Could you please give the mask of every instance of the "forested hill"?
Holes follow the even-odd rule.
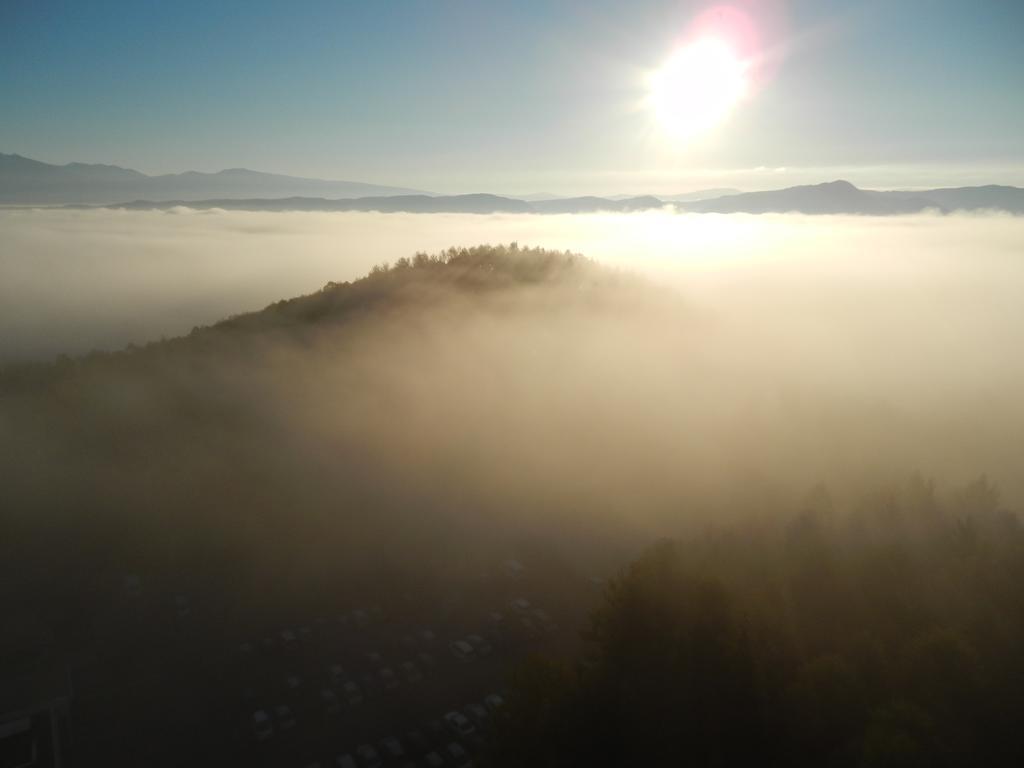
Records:
[[[299,571],[322,556],[321,575],[391,558],[418,561],[412,552],[467,526],[498,530],[516,515],[543,515],[541,501],[553,491],[552,479],[535,473],[558,473],[564,487],[590,495],[592,482],[551,457],[554,450],[575,465],[581,458],[578,439],[566,426],[588,417],[583,388],[601,380],[622,342],[613,334],[633,334],[635,309],[675,301],[666,292],[572,254],[512,246],[478,247],[401,259],[354,282],[330,283],[318,291],[137,348],[7,368],[0,375],[0,479],[6,490],[6,515],[46,524],[49,531],[81,529],[106,558],[112,545],[127,557],[188,558],[215,551],[219,572],[242,563],[270,580],[280,559]],[[504,487],[531,463],[535,472],[531,484]],[[601,438],[602,451],[614,452],[615,442]],[[387,540],[384,554],[369,542]],[[62,548],[76,539],[61,535]],[[601,515],[586,507],[592,521]]]
[[[143,346],[132,345],[120,353],[96,352],[74,360],[62,355],[55,365],[32,363],[11,365],[0,369],[0,386],[10,391],[22,380],[39,381],[59,372],[96,365],[115,357],[124,365],[126,357],[142,357],[199,350],[214,340],[230,345],[233,335],[242,334],[251,338],[260,334],[336,328],[339,324],[378,312],[394,312],[412,307],[424,308],[446,302],[470,302],[505,294],[523,296],[519,289],[540,288],[558,292],[558,297],[574,305],[579,299],[613,301],[637,290],[642,283],[637,278],[605,268],[578,254],[512,245],[452,248],[437,254],[420,253],[374,267],[367,276],[354,281],[332,282],[309,294],[279,300],[261,310],[235,315],[208,326],[197,327],[184,337],[156,340]],[[653,295],[659,293],[652,285],[643,283],[643,289]],[[560,291],[570,285],[569,292]]]

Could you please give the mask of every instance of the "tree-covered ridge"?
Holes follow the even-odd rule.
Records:
[[[419,253],[374,267],[369,274],[355,281],[330,282],[314,293],[278,301],[261,310],[232,316],[208,326],[195,327],[187,336],[155,341],[116,352],[95,351],[77,360],[62,356],[54,364],[26,363],[0,367],[0,390],[37,385],[69,371],[86,368],[135,366],[148,360],[176,358],[183,353],[200,355],[215,350],[219,353],[248,337],[256,339],[278,332],[297,333],[333,327],[345,322],[377,313],[432,307],[455,300],[473,301],[530,288],[552,289],[547,308],[565,300],[611,302],[629,298],[628,286],[640,285],[639,279],[606,268],[581,255],[535,247],[522,247],[513,242],[507,245],[483,245],[448,249],[436,254]],[[658,292],[652,285],[644,285],[644,290],[652,295]],[[573,291],[562,291],[568,285]]]
[[[196,329],[186,336],[54,363],[13,366],[0,372],[0,476],[8,491],[0,515],[15,516],[29,529],[44,518],[111,534],[92,538],[145,549],[188,538],[178,552],[222,547],[251,552],[256,548],[278,559],[319,547],[338,569],[377,556],[364,542],[372,534],[416,543],[425,536],[445,538],[448,513],[424,514],[423,510],[450,506],[437,500],[450,486],[421,469],[412,482],[408,468],[439,460],[460,479],[467,475],[457,460],[438,458],[472,440],[479,455],[478,412],[487,411],[492,422],[505,417],[491,406],[506,393],[528,390],[510,377],[544,377],[543,365],[530,367],[538,340],[556,353],[592,336],[590,317],[621,325],[615,308],[625,302],[650,302],[659,290],[574,254],[512,244],[423,253],[377,267],[359,281],[328,284],[318,291]],[[417,441],[396,413],[439,422],[428,440]],[[509,431],[495,426],[484,442],[507,446]],[[340,542],[316,528],[326,519]],[[509,372],[498,380],[489,369],[497,365]],[[416,458],[397,459],[412,444]],[[395,486],[382,478],[395,476],[406,481]],[[490,376],[491,389],[480,386],[481,376]],[[413,491],[425,482],[432,491]],[[231,559],[221,551],[219,565]]]
[[[1009,766],[1023,764],[1024,748],[1018,734],[1024,705],[1024,531],[1017,516],[1000,508],[994,488],[983,478],[942,502],[931,484],[916,478],[899,493],[876,496],[852,514],[837,515],[824,492],[816,494],[802,513],[785,523],[729,529],[656,545],[608,586],[604,604],[593,617],[584,657],[574,664],[537,663],[521,670],[510,715],[502,724],[494,764],[514,766],[625,765],[776,766]]]
[[[613,273],[581,255],[538,248],[524,248],[513,243],[508,245],[451,248],[437,254],[418,253],[411,257],[400,258],[393,264],[379,264],[365,277],[353,282],[329,283],[316,293],[274,303],[263,311],[230,318],[212,327],[219,330],[317,322],[324,320],[342,320],[351,315],[389,305],[401,305],[456,292],[468,295],[492,293],[510,289],[540,285],[559,286],[570,280],[588,289],[600,285],[608,285]]]

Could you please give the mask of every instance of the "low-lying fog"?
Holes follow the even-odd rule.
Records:
[[[358,213],[131,212],[127,211],[0,211],[0,358],[20,359],[106,348],[185,333],[194,326],[365,274],[376,263],[455,245],[509,242],[570,250],[668,282],[683,296],[698,345],[678,351],[677,365],[703,384],[677,397],[706,396],[716,412],[728,405],[731,446],[749,439],[752,455],[807,456],[799,482],[833,474],[841,466],[866,476],[891,475],[894,480],[917,468],[951,486],[988,471],[1013,505],[1024,499],[1024,357],[1020,353],[1024,323],[1024,217],[980,216],[847,217],[675,215],[663,212],[623,215],[528,216],[418,215]],[[715,432],[685,441],[705,444],[708,456],[721,448]],[[656,381],[636,390],[674,396]],[[668,335],[658,353],[670,359],[676,352]],[[760,459],[748,468],[755,473],[768,468]],[[638,369],[621,375],[644,377]]]
[[[848,344],[845,330],[856,330],[857,346],[902,340],[937,351],[951,344],[974,360],[999,348],[1000,329],[1011,333],[1019,327],[1024,279],[1024,216],[916,216],[877,218],[855,216],[618,214],[548,216],[345,213],[256,213],[179,209],[169,212],[36,210],[0,210],[0,361],[48,358],[60,353],[76,354],[187,333],[192,327],[262,307],[278,299],[311,292],[327,282],[359,279],[374,265],[420,251],[435,252],[453,245],[510,242],[578,252],[600,261],[673,279],[694,303],[734,320],[754,309],[757,316],[770,309],[776,322],[785,318],[798,344],[836,332]]]

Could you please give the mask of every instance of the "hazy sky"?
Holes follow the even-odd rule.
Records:
[[[984,182],[1024,183],[1024,3],[1013,0],[911,0],[864,2],[829,0],[746,0],[725,5],[742,11],[754,73],[748,93],[714,130],[687,142],[665,139],[645,103],[647,77],[693,34],[693,25],[715,3],[653,0],[519,0],[508,2],[409,0],[304,2],[107,0],[79,1],[3,0],[0,6],[0,149],[52,162],[109,162],[154,173],[242,166],[291,174],[407,185],[439,191],[554,192],[682,192],[705,186],[766,187],[844,177],[866,186],[911,186]]]

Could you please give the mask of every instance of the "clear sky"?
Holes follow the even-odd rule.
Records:
[[[0,149],[51,162],[106,162],[154,173],[244,167],[290,174],[406,185],[443,192],[669,193],[713,186],[765,188],[841,177],[876,187],[995,182],[1024,184],[1024,3],[1020,0],[743,0],[720,4],[682,0],[516,0],[500,4],[478,0],[332,0],[328,1],[194,0],[0,0]],[[717,127],[694,139],[674,141],[659,131],[646,101],[649,77],[692,32],[694,22],[715,5],[738,8],[755,32],[756,79]]]

